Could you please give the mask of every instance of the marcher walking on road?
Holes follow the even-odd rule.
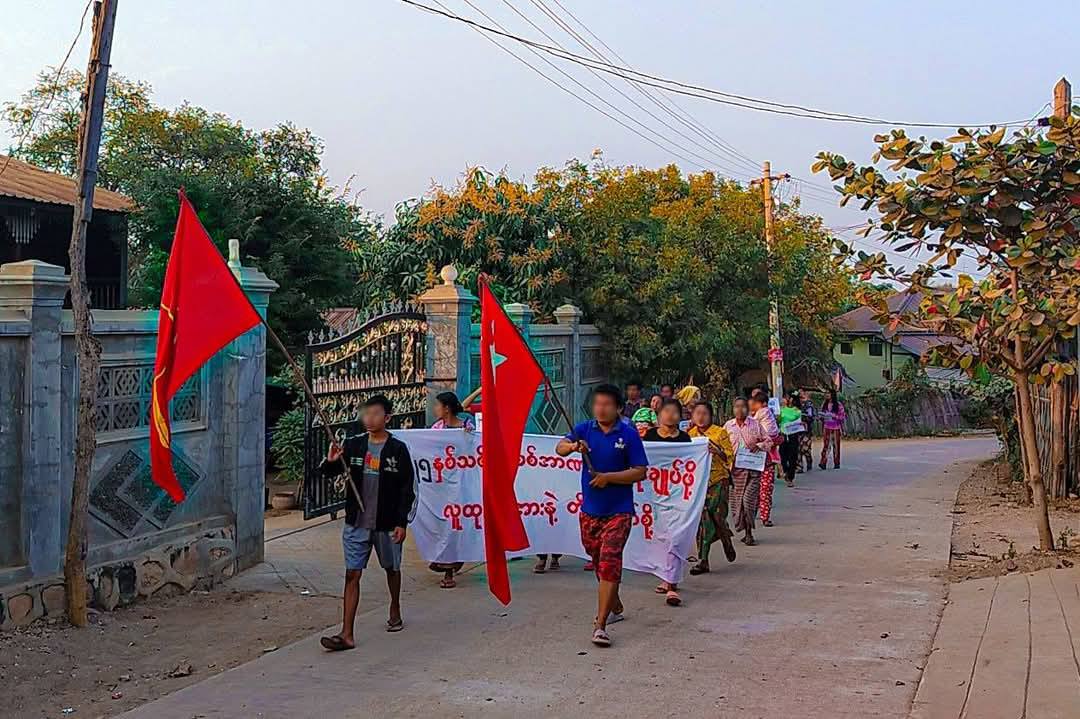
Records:
[[[697,539],[697,549],[698,563],[690,569],[691,576],[710,572],[709,555],[712,544],[718,539],[722,542],[727,560],[732,563],[737,557],[732,539],[733,535],[727,523],[728,505],[734,450],[728,433],[713,422],[713,406],[705,401],[699,401],[691,413],[692,425],[688,433],[692,438],[703,437],[708,439],[711,458],[708,488]]]
[[[812,447],[813,425],[817,412],[805,389],[799,389],[799,395],[801,408],[803,416],[803,420],[806,430],[800,438],[799,463],[798,471],[812,471],[814,463]]]
[[[760,502],[759,508],[762,525],[766,527],[772,527],[771,512],[776,468],[780,461],[779,448],[782,438],[776,418],[768,405],[769,397],[766,391],[759,388],[752,391],[749,401],[749,407],[753,417],[766,433],[771,441],[764,469],[761,475]]]
[[[594,564],[598,585],[598,603],[591,642],[599,646],[609,646],[612,640],[607,632],[607,625],[623,619],[623,605],[618,593],[622,575],[623,551],[633,523],[634,509],[633,484],[644,479],[648,460],[641,438],[631,425],[621,420],[622,398],[619,388],[604,383],[594,388],[592,400],[593,419],[579,424],[557,444],[556,451],[562,458],[576,452],[587,454],[590,462],[582,462],[581,486],[583,499],[579,514],[582,545]]]
[[[782,468],[786,485],[790,487],[794,485],[796,471],[799,463],[800,443],[805,428],[799,403],[799,398],[796,392],[784,398],[784,405],[780,411],[779,424],[783,438],[780,450]]]
[[[657,442],[683,442],[688,443],[692,441],[690,435],[679,427],[683,414],[683,408],[681,402],[677,399],[666,399],[662,404],[657,427],[649,430],[644,437],[644,441]],[[656,588],[657,593],[664,594],[666,603],[670,606],[678,606],[682,603],[676,583],[662,582]]]
[[[463,429],[467,431],[475,431],[473,420],[469,416],[464,414],[464,408],[455,393],[447,391],[438,394],[435,399],[434,408],[434,413],[437,419],[432,425],[431,429]],[[455,574],[459,572],[463,566],[463,562],[447,563],[432,562],[428,567],[433,571],[443,573],[443,578],[439,584],[440,588],[451,589],[456,587]]]
[[[754,454],[761,452],[767,453],[771,446],[771,439],[758,422],[750,417],[747,400],[741,397],[735,399],[733,406],[734,417],[724,424],[736,454],[736,461],[732,471],[733,487],[732,499],[734,508],[734,523],[735,531],[744,531],[742,542],[750,547],[756,544],[753,534],[755,519],[758,509],[761,471],[740,466],[738,456],[741,450]]]
[[[829,396],[821,407],[821,415],[823,423],[823,445],[821,453],[819,467],[824,470],[827,466],[827,457],[830,446],[832,447],[833,461],[834,468],[840,468],[841,439],[843,426],[846,418],[844,405],[838,400],[836,389],[829,389]]]
[[[363,422],[368,433],[347,439],[343,446],[333,443],[320,469],[324,476],[335,476],[341,473],[342,460],[348,466],[353,486],[362,495],[362,506],[352,490],[346,492],[345,519],[342,535],[346,571],[344,592],[342,629],[339,634],[321,638],[322,647],[332,652],[355,648],[354,626],[360,593],[360,580],[373,548],[381,567],[385,570],[390,597],[389,616],[386,626],[388,633],[404,629],[400,603],[402,547],[408,526],[415,513],[417,496],[413,466],[407,445],[387,432],[386,425],[392,413],[391,401],[383,395],[374,395],[364,403]]]

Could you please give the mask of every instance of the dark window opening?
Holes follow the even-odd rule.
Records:
[[[883,351],[884,343],[871,341],[869,344],[869,355],[871,356],[880,357],[884,355]]]
[[[845,355],[851,355],[853,352],[852,344],[849,342],[840,342],[840,354]]]

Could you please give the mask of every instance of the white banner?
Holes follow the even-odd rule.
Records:
[[[482,434],[460,430],[401,430],[393,433],[407,444],[418,476],[418,509],[410,528],[423,559],[434,562],[484,562],[483,515],[481,488]],[[691,443],[644,443],[650,463],[645,480],[635,485],[635,520],[624,556],[624,568],[650,573],[666,581],[677,582],[683,579],[688,557],[695,553],[696,534],[706,495],[710,457],[707,439],[696,439]],[[581,503],[581,457],[560,458],[554,451],[560,437],[526,434],[523,441],[515,491],[531,547],[516,554],[559,553],[585,558],[577,516]]]

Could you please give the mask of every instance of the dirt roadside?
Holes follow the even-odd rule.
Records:
[[[111,612],[92,615],[92,625],[79,631],[62,622],[39,622],[23,629],[0,633],[0,682],[4,687],[0,716],[15,718],[110,717],[287,645],[335,622],[340,614],[340,600],[332,597],[234,591],[224,587],[208,592],[199,592],[142,603]]]
[[[1030,572],[1049,567],[1068,567],[1080,562],[1080,500],[1074,499],[1052,502],[1050,520],[1058,552],[1039,552],[1032,511],[1023,484],[1011,481],[1007,465],[1001,458],[981,463],[961,485],[953,512],[952,550],[947,578],[953,582],[1014,572]]]

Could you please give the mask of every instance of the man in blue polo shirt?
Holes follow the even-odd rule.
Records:
[[[580,423],[557,446],[557,453],[564,457],[576,452],[583,453],[585,460],[582,470],[582,505],[579,514],[582,542],[593,563],[598,581],[598,608],[591,642],[599,646],[609,646],[612,642],[605,629],[608,621],[616,622],[622,619],[623,607],[619,595],[624,547],[629,536],[634,514],[633,484],[644,479],[648,461],[641,439],[633,425],[623,422],[620,413],[623,403],[621,392],[614,385],[604,384],[594,388],[592,402],[594,419]]]

